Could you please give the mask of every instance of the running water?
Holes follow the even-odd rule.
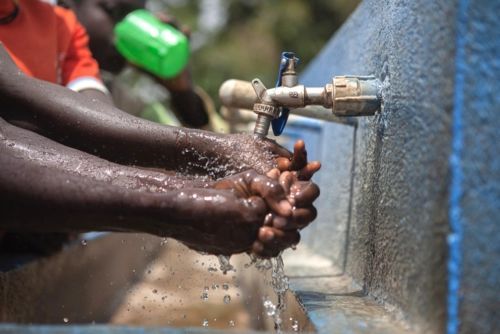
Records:
[[[251,255],[252,262],[245,267],[249,267],[253,263],[257,269],[262,272],[271,270],[271,285],[277,297],[277,304],[275,304],[270,300],[268,296],[264,297],[263,304],[265,311],[268,316],[272,317],[275,325],[275,329],[277,333],[282,333],[282,315],[286,308],[286,301],[285,296],[286,292],[289,288],[289,280],[284,271],[284,265],[281,253],[277,257],[269,259],[261,259]]]
[[[253,265],[261,272],[267,272],[271,271],[271,279],[270,284],[277,297],[277,302],[275,305],[270,299],[268,295],[263,298],[263,304],[266,315],[272,317],[275,326],[275,329],[278,334],[282,333],[282,315],[286,308],[286,301],[285,296],[286,292],[289,288],[289,280],[284,271],[284,264],[281,253],[276,257],[269,259],[262,259],[250,254],[251,262],[245,265],[245,269]],[[229,271],[236,271],[230,263],[230,256],[219,255],[218,258],[221,272],[225,274]],[[205,287],[204,294],[203,292],[201,298],[205,301],[208,299],[208,287]],[[231,301],[230,295],[225,295],[223,299],[224,303],[228,305]],[[298,326],[298,321],[293,321],[292,329],[297,332]],[[229,286],[223,283],[222,287],[224,290],[228,290]]]
[[[226,275],[228,271],[236,271],[232,265],[230,263],[230,257],[228,256],[223,255],[219,255],[218,258],[220,266],[220,269],[224,275]]]

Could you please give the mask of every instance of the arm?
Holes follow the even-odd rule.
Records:
[[[250,171],[215,183],[205,180],[191,180],[156,171],[118,165],[49,140],[30,131],[18,128],[0,119],[0,164],[2,168],[0,175],[0,228],[12,231],[48,232],[83,231],[126,231],[145,232],[175,238],[196,249],[216,254],[228,254],[250,251],[262,256],[270,256],[299,241],[296,229],[285,230],[272,226],[263,226],[265,216],[272,212],[275,216],[284,219],[290,227],[297,218],[277,181]],[[310,193],[308,201],[312,203],[316,195]]]
[[[96,99],[89,99],[81,94],[75,93],[59,86],[24,76],[15,66],[2,47],[0,51],[0,101],[5,108],[0,109],[0,116],[10,122],[20,121],[26,124],[30,124],[46,136],[62,143],[99,156],[115,162],[174,170],[202,172],[218,177],[253,168],[262,173],[267,171],[276,165],[275,154],[286,157],[291,156],[288,151],[269,141],[257,140],[250,136],[217,134],[205,131],[164,126],[134,117]],[[225,166],[225,170],[220,169],[220,165]]]
[[[209,120],[207,111],[204,102],[200,96],[194,91],[189,69],[185,69],[175,78],[166,80],[158,79],[161,84],[168,89],[171,95],[171,103],[172,107],[180,119],[188,126],[200,128],[208,124]]]

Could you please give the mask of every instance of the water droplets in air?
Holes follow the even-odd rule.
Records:
[[[220,266],[220,270],[225,274],[229,271],[236,271],[232,265],[230,263],[230,257],[228,256],[223,255],[219,255],[218,258]]]
[[[276,305],[274,305],[272,301],[266,298],[263,303],[264,308],[267,315],[270,316],[274,316],[276,313]]]
[[[209,297],[208,293],[209,289],[209,287],[207,286],[205,286],[203,291],[200,297],[203,301],[207,301]]]
[[[293,320],[292,325],[292,327],[291,325],[293,331],[298,332],[299,330],[299,324],[298,320]]]

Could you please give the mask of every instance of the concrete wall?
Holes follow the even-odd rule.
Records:
[[[447,276],[450,188],[454,177],[449,164],[455,134],[453,115],[458,104],[463,105],[464,145],[460,163],[464,176],[460,206],[462,210],[464,238],[460,250],[463,255],[462,291],[464,298],[461,307],[463,332],[490,332],[495,324],[494,305],[499,305],[498,292],[499,269],[494,254],[499,254],[500,238],[495,218],[500,212],[500,162],[495,143],[500,142],[499,120],[493,117],[499,106],[498,81],[500,27],[496,17],[500,10],[488,1],[479,1],[465,9],[466,28],[463,99],[457,102],[457,26],[459,1],[408,1],[365,1],[335,35],[302,76],[301,82],[307,85],[324,85],[333,75],[354,74],[373,74],[383,82],[383,111],[379,116],[360,118],[357,129],[331,124],[323,124],[322,150],[323,170],[316,179],[322,186],[318,220],[304,236],[306,243],[316,251],[327,256],[364,286],[365,290],[379,299],[400,309],[404,318],[426,332],[444,332],[447,320]],[[354,157],[354,167],[351,181],[349,167]]]

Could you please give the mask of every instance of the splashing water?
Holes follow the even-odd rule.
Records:
[[[203,328],[204,327],[208,327],[209,323],[207,319],[204,319],[202,323]]]
[[[254,256],[251,256],[252,262],[258,270],[263,272],[266,271],[271,270],[271,285],[277,296],[277,305],[273,304],[267,297],[263,300],[263,305],[267,315],[272,317],[275,324],[275,329],[277,333],[281,333],[281,326],[282,322],[281,315],[286,308],[285,297],[286,292],[289,288],[289,280],[284,271],[284,265],[281,253],[277,257],[270,259],[260,259]]]
[[[203,301],[207,301],[209,297],[208,295],[209,287],[207,286],[205,286],[203,291],[200,297]]]
[[[276,305],[273,304],[271,300],[267,299],[267,297],[266,297],[263,303],[263,305],[267,315],[270,316],[274,316],[276,313]]]
[[[298,320],[293,320],[293,322],[292,327],[293,331],[298,332],[299,330],[299,324]]]
[[[230,257],[228,256],[223,255],[219,255],[218,258],[220,266],[220,269],[224,275],[226,275],[228,271],[232,271],[236,272],[236,271],[232,265],[230,263]]]

